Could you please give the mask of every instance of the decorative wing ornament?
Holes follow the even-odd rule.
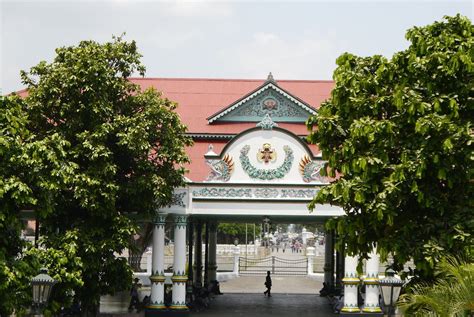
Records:
[[[234,163],[232,158],[228,153],[220,160],[207,160],[206,162],[211,169],[207,181],[213,181],[218,180],[226,182],[229,180],[234,170]]]
[[[305,154],[302,158],[299,164],[299,169],[304,181],[306,182],[317,181],[323,182],[327,182],[326,178],[320,175],[320,170],[324,167],[325,163],[324,161],[312,161],[310,157],[309,156]]]

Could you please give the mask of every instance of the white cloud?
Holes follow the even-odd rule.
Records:
[[[178,0],[174,1],[165,1],[164,4],[162,13],[167,16],[184,17],[229,17],[232,13],[232,7],[229,2],[203,1],[189,1]]]
[[[273,33],[258,32],[253,34],[250,40],[244,43],[240,43],[239,47],[231,47],[225,48],[220,51],[220,55],[222,59],[227,59],[227,63],[234,66],[232,73],[238,76],[254,78],[265,78],[267,72],[272,71],[276,79],[331,79],[332,73],[335,67],[335,58],[342,53],[344,44],[333,34],[302,33],[298,36],[292,35],[284,36]]]

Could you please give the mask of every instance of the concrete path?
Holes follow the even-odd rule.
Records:
[[[307,276],[272,276],[272,293],[277,294],[277,293],[284,294],[319,294],[319,291],[322,287],[322,276],[309,277]],[[264,283],[265,281],[265,276],[242,276],[240,277],[220,282],[221,291],[224,293],[252,293],[261,294],[265,289]]]
[[[209,309],[201,312],[192,312],[189,316],[208,317],[280,317],[334,317],[327,298],[322,298],[316,295],[292,294],[274,294],[271,298],[266,297],[262,294],[233,294],[229,293],[217,297],[211,301]]]

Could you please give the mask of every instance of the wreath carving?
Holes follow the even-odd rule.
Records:
[[[290,171],[294,158],[292,149],[287,145],[283,147],[285,154],[285,158],[283,163],[278,168],[272,169],[259,169],[252,165],[248,157],[248,153],[250,149],[250,145],[246,145],[241,149],[239,158],[243,169],[250,177],[254,179],[269,180],[278,179],[282,178]]]

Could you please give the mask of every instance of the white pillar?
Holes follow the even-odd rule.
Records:
[[[355,312],[360,312],[360,309],[358,305],[358,287],[360,280],[357,272],[358,256],[345,256],[345,272],[344,277],[342,280],[344,287],[344,305],[340,312],[352,313]]]
[[[239,264],[240,252],[240,248],[237,244],[236,246],[234,246],[233,254],[234,256],[234,261],[233,272],[237,277],[239,274]]]
[[[166,214],[157,214],[155,217],[154,222],[152,242],[153,243],[152,250],[152,264],[150,280],[151,280],[151,292],[149,309],[165,309],[164,300],[164,284],[165,280],[164,271],[164,248],[165,230]]]
[[[186,284],[187,280],[186,269],[186,231],[187,219],[186,215],[176,215],[174,220],[174,251],[173,274],[172,279],[173,285],[172,292],[172,304],[169,308],[176,310],[187,310],[188,308],[186,304]]]
[[[364,279],[364,283],[366,287],[364,307],[363,308],[363,312],[374,313],[381,313],[382,311],[379,305],[379,280],[378,276],[379,272],[379,256],[377,252],[375,247],[372,252],[369,254],[370,258],[366,261],[366,275]]]
[[[315,248],[313,247],[307,247],[306,252],[308,260],[308,265],[307,272],[308,270],[308,275],[312,275],[313,274],[314,258],[315,252],[314,254]]]
[[[209,267],[209,271],[208,278],[210,282],[213,282],[217,280],[217,272],[216,274],[217,268],[216,258],[217,250],[217,223],[210,223],[209,238],[209,261],[208,265]]]

